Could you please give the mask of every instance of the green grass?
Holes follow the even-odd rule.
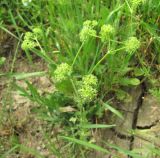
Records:
[[[160,55],[159,51],[160,47],[160,31],[159,26],[160,4],[159,0],[100,0],[41,0],[29,2],[27,6],[24,6],[21,0],[16,0],[12,1],[6,0],[1,0],[0,5],[2,9],[0,11],[0,29],[16,39],[18,44],[13,61],[10,72],[0,72],[0,76],[4,76],[12,81],[13,78],[17,80],[22,79],[27,83],[27,89],[17,85],[14,80],[10,84],[12,88],[20,92],[20,94],[39,104],[41,108],[36,110],[38,116],[42,119],[48,120],[48,124],[52,124],[53,126],[60,125],[63,130],[56,138],[63,142],[62,150],[53,146],[51,142],[48,144],[48,148],[58,157],[63,157],[64,152],[69,150],[67,157],[76,157],[78,152],[80,157],[87,157],[87,154],[93,149],[105,152],[108,150],[92,143],[92,130],[111,127],[103,123],[104,111],[109,110],[116,117],[123,119],[123,114],[109,103],[115,99],[121,102],[127,101],[129,96],[126,89],[134,87],[146,82],[148,85],[150,93],[159,99],[160,86],[158,77],[159,73]],[[41,72],[23,73],[19,74],[12,71],[16,63],[17,53],[20,49],[20,44],[29,64],[33,64],[35,55],[45,61],[48,68],[45,72]],[[43,75],[49,77],[57,91],[43,95],[40,94],[37,87],[28,81],[28,77],[42,76]],[[121,153],[137,158],[137,154],[122,149],[111,144],[110,147]],[[41,157],[36,151],[22,147],[23,150],[32,154],[37,157]],[[16,145],[2,155],[7,155],[14,151],[18,147]],[[61,112],[61,108],[66,109],[70,106],[75,110],[67,112]],[[0,59],[0,66],[5,63],[4,53]],[[159,150],[155,148],[150,150],[159,154]],[[45,115],[50,112],[50,116]],[[95,118],[99,121],[95,123]]]

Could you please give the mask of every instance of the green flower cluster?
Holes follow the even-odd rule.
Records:
[[[32,40],[34,37],[32,32],[26,32],[24,38],[24,40]]]
[[[36,28],[32,28],[34,29],[32,30],[34,38],[38,38],[36,39],[41,40],[43,36],[43,32],[41,28],[37,27],[34,27]]]
[[[96,77],[94,75],[90,74],[91,75],[87,75],[82,78],[82,83],[79,89],[78,90],[78,94],[79,98],[78,101],[82,104],[91,102],[96,96],[97,94],[97,85],[98,81]]]
[[[100,35],[102,42],[106,42],[111,36],[112,35],[114,34],[115,30],[116,29],[112,28],[114,27],[109,24],[106,24],[101,27]]]
[[[33,41],[28,40],[24,40],[22,43],[21,48],[26,51],[29,50],[34,49],[32,48],[36,47],[36,43]]]
[[[132,53],[136,51],[140,46],[140,41],[135,37],[131,37],[126,41],[125,42],[125,50],[128,52]]]
[[[36,40],[40,40],[43,36],[43,32],[42,31],[39,27],[36,27],[32,29],[32,32],[26,32],[24,38],[23,42],[22,43],[21,48],[26,51],[29,50],[30,50],[37,46]]]
[[[91,74],[89,75],[87,75],[82,78],[82,83],[83,85],[87,85],[91,86],[96,87],[98,83],[97,77]]]
[[[83,27],[80,33],[80,41],[82,42],[86,42],[84,41],[89,40],[87,39],[91,36],[96,36],[96,30],[93,28],[98,24],[97,21],[93,20],[93,21],[88,20],[83,23]]]
[[[65,80],[70,76],[71,76],[72,70],[71,66],[66,63],[61,63],[61,64],[57,66],[56,70],[54,72],[54,78],[56,82],[61,82]]]

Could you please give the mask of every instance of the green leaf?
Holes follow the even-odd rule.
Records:
[[[131,80],[130,78],[130,83],[131,85],[135,85],[135,86],[140,84],[140,80],[136,78],[132,78]]]
[[[57,83],[55,85],[58,90],[59,91],[64,94],[68,95],[72,95],[74,90],[72,86],[71,87],[72,84],[70,80],[64,80],[63,82]]]
[[[88,124],[84,125],[81,125],[82,128],[111,128],[117,126],[113,124],[114,125],[110,125],[100,124]]]
[[[42,72],[38,72],[24,73],[6,73],[0,74],[0,76],[3,76],[11,78],[15,78],[16,80],[20,80],[32,77],[36,77],[43,76],[47,73],[44,71],[40,71]]]
[[[1,57],[0,60],[0,66],[4,64],[6,60],[6,58],[5,57]]]
[[[40,71],[42,72],[38,72],[26,73],[18,73],[11,75],[14,77],[18,80],[27,78],[32,77],[36,77],[34,76],[38,77],[36,76],[42,76],[46,74],[46,72],[44,71]]]
[[[84,141],[69,137],[64,136],[60,136],[60,138],[64,139],[70,142],[76,143],[83,146],[93,149],[94,149],[101,152],[108,153],[109,153],[109,151],[101,147],[91,143]]]
[[[121,78],[119,82],[121,85],[128,86],[126,85],[131,85],[135,86],[140,84],[140,80],[136,78],[123,78],[122,79]]]
[[[126,150],[115,145],[104,142],[106,145],[112,148],[117,150],[119,152],[124,154],[128,156],[130,156],[134,158],[143,158],[141,156],[131,151]]]
[[[144,75],[144,72],[142,68],[135,68],[134,71],[134,75],[136,76],[140,76]]]
[[[107,103],[104,103],[103,105],[105,108],[109,110],[120,118],[123,119],[124,119],[122,114],[117,110],[111,106]]]

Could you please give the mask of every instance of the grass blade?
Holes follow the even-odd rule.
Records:
[[[15,146],[2,155],[1,154],[0,158],[6,158],[8,156],[20,146],[18,145]]]
[[[100,124],[88,124],[80,126],[83,128],[111,128],[117,126],[113,124],[114,125],[110,125]]]
[[[0,77],[3,76],[11,78],[15,78],[16,80],[27,79],[25,78],[35,77],[39,77],[44,75],[47,73],[44,71],[40,71],[42,72],[38,72],[26,73],[6,73],[0,74]]]
[[[104,103],[103,106],[107,109],[109,110],[120,118],[123,119],[123,115],[117,110],[111,106],[107,103]]]
[[[115,145],[109,144],[105,142],[104,142],[106,145],[118,151],[119,152],[132,157],[135,158],[145,158],[143,157],[142,157],[139,155],[131,151],[126,150]]]
[[[89,148],[94,149],[101,152],[105,153],[109,153],[109,151],[101,147],[91,143],[84,141],[69,137],[64,136],[60,136],[60,138],[67,140],[67,141],[75,143]]]

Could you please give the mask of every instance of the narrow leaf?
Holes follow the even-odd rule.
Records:
[[[42,72],[38,72],[24,73],[4,73],[0,74],[0,76],[8,77],[11,78],[15,78],[16,80],[27,79],[25,78],[36,77],[43,76],[47,73],[44,71],[40,71]]]
[[[117,126],[113,124],[114,125],[110,125],[100,124],[88,124],[84,125],[81,125],[82,128],[111,128]]]
[[[38,72],[26,73],[21,73],[13,74],[13,78],[14,77],[18,80],[28,78],[30,77],[41,76],[45,75],[45,71],[40,71],[42,72]]]
[[[115,145],[104,142],[106,145],[112,148],[117,150],[119,152],[124,154],[128,156],[130,156],[134,158],[143,158],[141,156],[137,154],[132,151],[127,150],[119,147]]]
[[[107,109],[109,110],[120,118],[123,119],[123,115],[117,110],[111,106],[107,103],[104,103],[103,106]]]
[[[121,78],[119,82],[121,85],[128,86],[126,85],[131,85],[135,86],[140,84],[140,80],[136,78],[123,78],[122,79]]]
[[[105,149],[101,147],[91,143],[84,141],[69,137],[64,136],[60,136],[60,138],[64,139],[70,142],[76,143],[83,146],[93,149],[94,149],[101,152],[108,153],[109,153],[108,150]]]

